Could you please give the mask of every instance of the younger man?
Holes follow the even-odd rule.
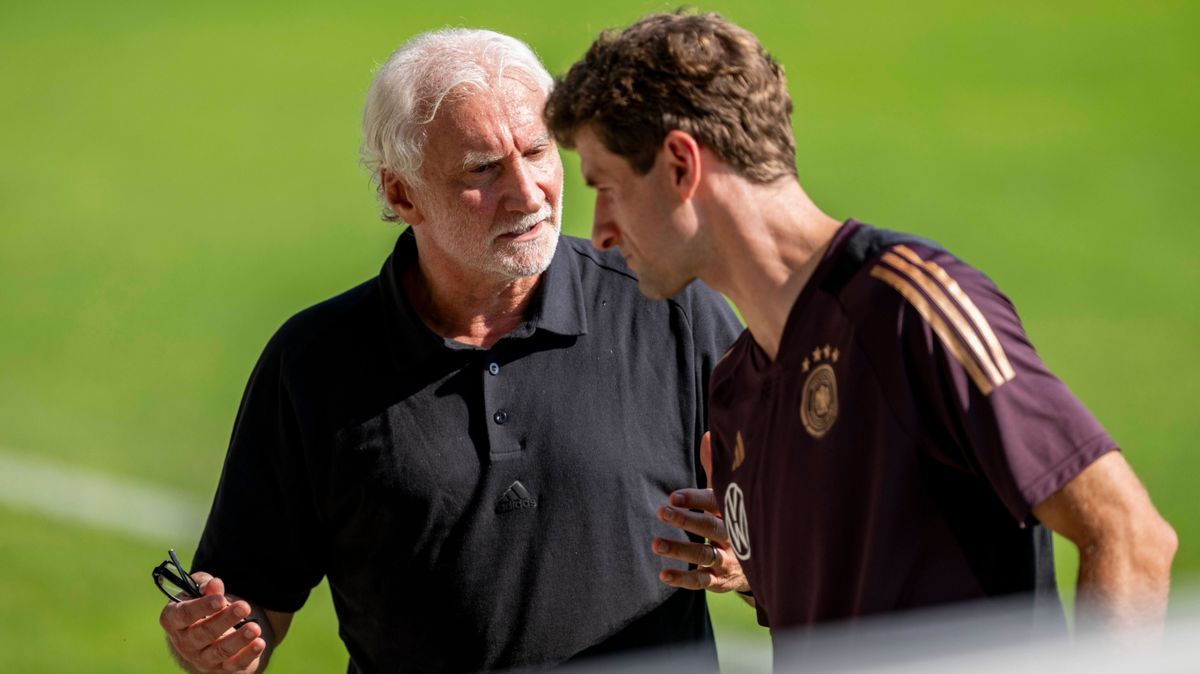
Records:
[[[623,31],[603,33],[557,85],[546,105],[547,124],[562,145],[579,150],[585,181],[597,191],[592,244],[601,249],[620,248],[648,297],[669,298],[697,278],[734,300],[748,327],[714,371],[710,397],[714,498],[692,489],[677,493],[659,516],[684,529],[709,534],[711,545],[655,540],[656,553],[701,565],[694,571],[663,571],[661,579],[677,586],[740,589],[736,559],[746,571],[762,621],[774,629],[991,596],[1024,593],[1031,603],[1056,600],[1049,528],[1072,540],[1080,550],[1079,594],[1084,614],[1117,627],[1160,623],[1164,615],[1176,538],[1103,428],[1039,359],[1007,298],[983,275],[933,243],[850,220],[838,222],[813,205],[796,178],[788,96],[782,71],[752,34],[711,13],[650,15]],[[719,501],[726,528],[685,508],[702,505],[715,514]]]

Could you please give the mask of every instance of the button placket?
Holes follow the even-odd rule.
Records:
[[[514,379],[511,378],[512,372],[506,372],[504,377],[500,377],[502,369],[498,358],[493,354],[489,354],[478,363],[483,393],[484,413],[490,417],[490,423],[486,423],[490,452],[493,457],[512,456],[524,450],[523,443],[519,437],[521,431],[513,410],[508,409],[512,401]]]

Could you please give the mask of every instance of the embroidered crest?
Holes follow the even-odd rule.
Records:
[[[838,349],[826,345],[822,348],[813,349],[812,362],[806,357],[802,364],[802,371],[808,373],[801,393],[800,414],[805,429],[815,438],[822,438],[837,420],[838,404],[837,380],[832,364],[837,362],[840,355]]]

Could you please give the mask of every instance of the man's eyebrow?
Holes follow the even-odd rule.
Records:
[[[501,161],[505,155],[501,153],[494,153],[483,151],[473,151],[465,154],[462,162],[463,168],[467,170]],[[528,146],[532,149],[541,149],[546,147],[551,144],[551,137],[549,133],[543,133],[532,140]]]
[[[495,153],[479,151],[465,153],[462,164],[463,168],[468,170],[474,168],[498,162],[503,158],[503,155]]]

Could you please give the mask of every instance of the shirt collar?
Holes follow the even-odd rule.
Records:
[[[565,336],[586,335],[588,330],[586,309],[577,256],[573,249],[574,242],[567,237],[560,235],[550,266],[543,274],[541,283],[532,302],[529,322],[534,330],[543,330]]]
[[[529,338],[541,331],[567,336],[587,334],[587,320],[581,279],[571,242],[560,236],[551,264],[543,274],[530,305],[528,318],[500,341]],[[475,351],[479,349],[442,337],[431,330],[416,313],[403,288],[403,273],[411,264],[416,264],[418,253],[415,237],[410,227],[399,236],[393,251],[383,265],[379,279],[389,317],[390,341],[404,349],[406,359],[432,356],[444,351]]]

